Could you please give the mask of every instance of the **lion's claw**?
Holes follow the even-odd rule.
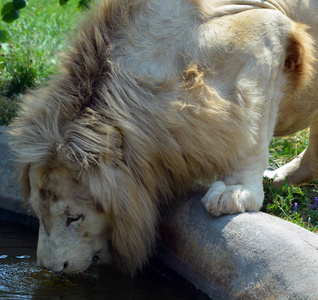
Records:
[[[226,214],[232,214],[241,213],[247,211],[255,211],[260,209],[261,204],[263,200],[263,197],[257,197],[255,192],[251,189],[249,187],[245,187],[241,185],[232,185],[228,186],[222,181],[215,181],[211,186],[209,190],[203,198],[202,201],[206,208],[208,212],[215,216],[218,216]]]

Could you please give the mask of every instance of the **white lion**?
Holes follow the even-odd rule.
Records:
[[[60,73],[49,85],[26,96],[20,116],[13,124],[13,145],[21,170],[21,183],[24,196],[31,204],[40,220],[38,251],[38,265],[59,272],[74,273],[86,270],[92,262],[113,263],[132,274],[144,264],[154,248],[160,205],[192,189],[198,180],[204,178],[216,179],[203,199],[203,203],[211,214],[216,216],[258,210],[263,202],[262,175],[268,164],[267,146],[274,133],[287,134],[314,124],[309,146],[304,155],[273,175],[278,185],[288,174],[293,183],[314,179],[317,173],[317,121],[316,81],[311,82],[313,76],[312,67],[317,65],[314,55],[314,41],[309,33],[317,34],[317,24],[309,30],[299,23],[317,19],[318,1],[305,0],[298,8],[298,1],[278,1],[248,0],[243,1],[211,0],[112,0],[102,2],[89,16],[89,20],[80,26],[77,36],[64,56]]]

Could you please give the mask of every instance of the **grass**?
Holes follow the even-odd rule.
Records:
[[[9,32],[9,42],[1,45],[0,54],[0,125],[7,125],[12,117],[14,117],[22,95],[29,89],[45,84],[46,79],[50,76],[55,73],[56,69],[57,54],[63,47],[67,38],[67,34],[72,30],[80,12],[77,8],[78,0],[71,0],[66,5],[61,7],[58,0],[28,0],[28,6],[21,11],[20,18],[10,24],[5,23],[0,21],[0,25],[4,29]],[[7,0],[0,0],[0,9]]]
[[[1,26],[10,33],[9,43],[3,44],[0,50],[0,125],[7,125],[16,114],[22,95],[29,89],[45,84],[48,77],[55,73],[56,69],[57,54],[63,47],[67,38],[67,34],[73,29],[76,20],[81,12],[76,9],[79,0],[71,0],[67,5],[60,7],[57,0],[28,0],[28,6],[21,11],[20,18],[10,25],[1,22]],[[317,184],[312,184],[300,187],[291,187],[285,184],[281,189],[277,189],[269,182],[264,182],[265,199],[262,211],[279,217],[295,223],[314,232],[318,232],[318,211],[315,200],[318,195]],[[271,155],[270,164],[274,169],[289,161],[303,151],[308,143],[308,130],[286,138],[273,138],[269,150]],[[0,0],[0,8],[4,3],[8,0]],[[298,206],[295,212],[295,205]]]
[[[308,145],[309,131],[308,129],[301,132],[297,133],[293,135],[282,138],[272,138],[269,148],[270,158],[270,165],[272,168],[276,168],[288,162],[304,151]]]
[[[287,185],[287,183],[278,189],[273,186],[272,182],[265,180],[263,186],[264,186],[265,198],[262,211],[292,222],[313,232],[318,233],[318,181],[297,187]],[[270,165],[272,168],[276,168],[290,161],[302,152],[308,145],[309,129],[303,131],[287,137],[281,138],[273,138],[269,147],[270,157]]]
[[[294,223],[313,232],[318,233],[318,192],[315,185],[310,185],[299,187],[285,185],[281,188],[277,189],[269,182],[264,183],[265,200],[261,211],[274,215],[286,220]]]

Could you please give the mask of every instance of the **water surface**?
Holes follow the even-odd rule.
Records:
[[[99,267],[92,270],[85,275],[69,276],[58,274],[36,267],[36,258],[37,232],[24,226],[5,221],[0,221],[0,299],[12,300],[27,299],[49,299],[58,300],[62,299],[73,300],[89,299],[118,300],[203,300],[209,299],[177,276],[170,272],[164,273],[160,267],[158,268],[153,265],[147,268],[133,279],[124,276],[118,272],[105,267]]]

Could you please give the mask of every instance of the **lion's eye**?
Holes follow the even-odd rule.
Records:
[[[81,220],[84,220],[84,215],[80,214],[82,215],[74,215],[68,216],[66,224],[68,226],[70,226],[70,224]]]

